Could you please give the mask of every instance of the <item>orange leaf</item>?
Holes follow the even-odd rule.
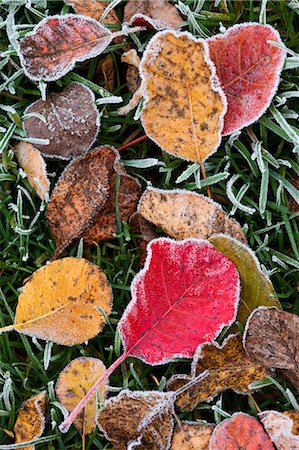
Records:
[[[18,414],[14,427],[15,443],[21,443],[33,440],[41,436],[44,430],[45,426],[46,393],[45,390],[39,394],[27,400],[23,405]],[[22,448],[25,450],[34,450],[35,446],[28,446]]]

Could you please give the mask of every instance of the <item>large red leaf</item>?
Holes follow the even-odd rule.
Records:
[[[127,356],[135,356],[150,364],[160,364],[165,363],[176,357],[192,357],[197,347],[202,344],[212,341],[226,325],[230,324],[235,320],[239,297],[239,276],[236,268],[232,261],[217,250],[207,241],[195,239],[187,239],[183,241],[176,241],[171,239],[161,238],[151,241],[147,248],[148,253],[144,269],[139,272],[133,281],[131,288],[132,294],[132,299],[119,323],[118,327],[124,346],[124,352],[90,390],[65,422],[61,426],[61,431],[66,431],[74,419],[100,384],[104,381]]]
[[[211,60],[215,63],[218,76],[228,102],[228,109],[224,119],[223,135],[230,134],[255,122],[267,109],[277,89],[281,72],[286,54],[283,50],[273,45],[268,41],[281,42],[279,34],[275,29],[268,25],[263,25],[256,23],[245,23],[236,25],[230,28],[223,34],[216,35],[208,40]]]
[[[210,441],[209,450],[236,450],[240,449],[245,450],[275,450],[275,448],[266,432],[264,431],[263,427],[258,420],[244,413],[235,413],[230,419],[226,419],[215,428]]]
[[[77,61],[83,61],[89,58],[99,55],[109,44],[112,39],[115,35],[94,19],[82,16],[71,14],[63,16],[55,15],[44,19],[38,24],[32,32],[27,34],[20,42],[20,59],[25,72],[30,79],[52,81],[60,78],[73,68]]]

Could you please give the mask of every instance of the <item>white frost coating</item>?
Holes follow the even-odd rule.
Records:
[[[299,435],[292,434],[292,429],[294,422],[291,418],[286,415],[274,410],[270,410],[259,413],[259,417],[264,426],[266,431],[277,448],[279,450],[285,450],[289,448],[291,450],[299,449]]]
[[[264,107],[260,112],[260,114],[256,116],[254,120],[248,120],[243,122],[242,126],[239,127],[232,130],[228,133],[223,134],[223,136],[230,135],[256,122],[266,111],[269,107],[275,94],[277,92],[280,81],[280,75],[284,65],[287,54],[281,47],[279,48],[283,51],[280,62],[276,70],[275,82],[271,91],[270,92],[268,101]],[[216,41],[218,39],[222,39],[228,36],[236,30],[252,26],[256,26],[263,27],[270,29],[275,35],[277,39],[277,42],[284,46],[280,36],[277,30],[270,25],[266,24],[261,24],[257,22],[246,22],[234,25],[228,29],[225,33],[221,33],[211,37],[207,39],[207,44],[212,41]]]
[[[30,64],[28,69],[26,64],[27,58],[23,55],[19,45],[17,53],[25,74],[30,80],[37,81],[43,80],[44,81],[53,81],[57,80],[74,68],[75,64],[97,56],[102,53],[114,37],[112,32],[95,19],[79,14],[68,14],[66,15],[55,15],[46,17],[39,22],[32,32],[26,34],[26,35],[21,41],[21,42],[30,36],[34,37],[42,26],[46,24],[49,20],[56,19],[60,20],[62,22],[66,21],[71,18],[76,19],[82,20],[86,23],[92,23],[98,27],[98,29],[106,32],[106,34],[99,38],[99,44],[94,48],[90,50],[88,54],[80,55],[76,57],[66,66],[62,70],[58,71],[51,75],[47,75],[47,70],[42,67],[40,67],[39,75],[33,75],[30,71]],[[66,36],[66,41],[68,37]]]
[[[201,239],[191,238],[180,240],[176,240],[168,238],[159,238],[151,240],[147,246],[147,255],[144,267],[134,278],[131,285],[131,300],[127,306],[118,324],[117,329],[123,342],[124,352],[128,351],[126,339],[126,334],[123,330],[123,328],[126,324],[128,315],[136,308],[138,303],[137,292],[138,285],[142,282],[146,273],[149,269],[152,256],[152,246],[157,242],[173,243],[177,246],[182,246],[187,243],[204,244],[214,249],[216,248],[208,241]],[[216,330],[214,338],[216,338],[225,326],[231,325],[235,322],[237,315],[240,297],[240,276],[236,268],[237,280],[237,285],[234,308],[235,310],[234,315],[231,321],[221,323]],[[163,358],[160,362],[156,363],[151,362],[150,364],[154,366],[168,363],[177,358],[187,358],[191,359],[193,357],[188,355],[178,353],[173,355],[169,358]],[[145,358],[138,356],[140,360],[147,364],[149,364]],[[225,255],[222,256],[231,262]],[[200,346],[199,344],[197,351],[199,350]],[[175,252],[175,248],[171,251]],[[219,250],[215,249],[220,253]],[[200,345],[206,344],[204,343]]]
[[[159,41],[160,36],[170,34],[177,38],[184,36],[196,43],[201,43],[204,50],[204,60],[212,73],[209,78],[211,83],[211,87],[213,91],[218,93],[222,101],[223,109],[219,118],[219,128],[217,145],[215,147],[202,161],[203,162],[209,157],[216,152],[221,142],[222,132],[224,125],[224,117],[227,111],[227,101],[226,96],[222,88],[218,77],[216,73],[216,68],[210,57],[209,48],[205,40],[194,37],[190,32],[183,32],[166,30],[158,32],[149,42],[143,54],[140,65],[141,88],[145,99],[144,108],[150,100],[147,87],[149,77],[144,65],[153,59],[158,57],[161,50],[161,44]],[[162,147],[151,135],[148,131],[144,123],[142,115],[141,116],[141,122],[148,137],[160,147],[164,151],[174,156],[176,156],[168,149]],[[194,160],[181,156],[178,158],[185,160],[194,162]]]
[[[254,310],[249,316],[246,323],[243,335],[243,346],[247,354],[250,356],[246,348],[246,339],[248,331],[252,317],[256,314],[258,315],[260,311],[265,310],[276,309],[274,310],[280,311],[277,307],[273,306],[269,307],[265,306],[260,306]]]

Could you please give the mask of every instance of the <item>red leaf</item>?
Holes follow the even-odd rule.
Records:
[[[31,80],[39,80],[52,81],[60,78],[73,68],[77,61],[83,61],[89,58],[99,55],[109,44],[112,39],[115,35],[94,19],[73,14],[69,14],[64,16],[55,15],[44,19],[38,24],[32,32],[27,34],[20,42],[20,57],[21,63],[26,74]]]
[[[215,63],[218,76],[228,102],[228,109],[224,119],[224,128],[222,134],[227,135],[253,123],[265,112],[271,102],[279,83],[279,78],[284,62],[286,52],[268,42],[273,41],[282,44],[279,33],[269,25],[261,25],[257,23],[245,23],[236,25],[228,29],[226,33],[217,35],[208,40],[211,60]]]
[[[66,431],[74,419],[100,384],[110,375],[127,356],[135,356],[150,364],[160,364],[165,363],[176,357],[192,357],[197,347],[204,343],[210,342],[217,336],[224,326],[230,324],[235,320],[239,296],[239,277],[236,268],[230,259],[217,250],[207,241],[195,239],[187,239],[182,241],[160,238],[152,241],[148,246],[148,253],[145,267],[134,279],[131,287],[132,299],[120,321],[118,327],[124,346],[124,354],[119,357],[91,389],[65,422],[60,427],[61,431]]]
[[[271,441],[271,440],[264,430],[263,427],[258,420],[242,412],[234,414],[230,419],[225,420],[216,427],[212,435],[209,450],[235,450],[239,449],[248,450],[276,450]]]

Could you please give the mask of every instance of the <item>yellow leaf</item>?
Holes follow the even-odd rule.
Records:
[[[140,69],[140,73],[145,100],[141,118],[146,134],[164,150],[174,155],[184,159],[202,162],[209,156],[216,151],[220,143],[224,117],[226,110],[226,100],[215,74],[215,68],[209,57],[207,44],[201,39],[196,39],[191,34],[171,31],[163,31],[158,33],[151,39],[143,56]]]
[[[39,394],[27,400],[23,405],[18,414],[14,427],[15,442],[20,443],[30,441],[39,437],[40,437],[44,430],[45,426],[46,391],[44,391]],[[34,450],[35,446],[29,446],[22,448],[25,450]]]
[[[61,404],[70,412],[73,410],[97,380],[105,373],[106,369],[105,365],[99,359],[88,357],[79,357],[68,364],[59,375],[56,386],[56,394]],[[96,426],[97,403],[96,394],[94,394],[74,421],[74,424],[82,435],[90,434]],[[103,403],[106,397],[108,386],[108,380],[104,380],[99,389],[100,402]]]
[[[110,315],[112,300],[111,288],[104,272],[94,264],[82,258],[67,257],[53,262],[37,270],[25,284],[19,297],[14,324],[8,327],[0,329],[0,333],[14,329],[22,333],[42,339],[69,346],[85,342],[99,333],[105,324],[105,320],[103,316],[95,307],[101,308],[106,315]]]
[[[202,424],[200,423],[183,421],[175,428],[170,450],[209,450],[209,444],[212,433],[215,426],[214,424]]]

